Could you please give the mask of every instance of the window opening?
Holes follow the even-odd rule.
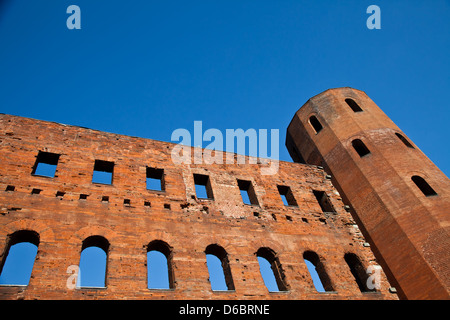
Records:
[[[244,204],[255,205],[259,205],[257,197],[251,181],[241,180],[237,180],[241,195]]]
[[[95,160],[93,175],[92,180],[93,183],[107,184],[110,185],[113,183],[113,176],[114,162],[99,160]]]

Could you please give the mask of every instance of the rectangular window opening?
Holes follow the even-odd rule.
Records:
[[[51,177],[51,178],[55,177],[56,169],[59,159],[60,155],[55,153],[45,152],[39,151],[36,161],[33,167],[32,174],[38,176]]]
[[[213,200],[214,198],[212,189],[210,179],[208,175],[198,174],[194,174],[194,181],[195,185],[196,195],[198,199],[204,199]]]
[[[328,197],[324,191],[321,191],[313,190],[313,193],[317,200],[323,212],[327,212],[334,213],[336,212],[330,201]]]
[[[309,122],[315,131],[317,135],[323,128],[322,124],[319,121],[316,116],[312,116],[309,118]]]
[[[65,193],[66,192],[58,191],[57,191],[55,195],[56,197],[62,199],[64,197]]]
[[[80,200],[86,200],[88,196],[87,194],[80,194],[79,199]]]
[[[256,194],[253,187],[251,181],[241,180],[237,180],[241,195],[244,204],[253,205],[259,205]]]
[[[164,169],[159,169],[150,167],[146,167],[146,184],[147,190],[160,191],[165,191],[164,173]]]
[[[113,181],[113,176],[114,162],[99,160],[95,160],[93,175],[92,180],[93,183],[98,183],[103,184],[112,185]]]
[[[277,185],[278,190],[282,200],[285,206],[298,206],[293,194],[291,188],[287,186],[283,186]]]
[[[36,188],[32,189],[31,195],[32,194],[40,194],[42,190],[37,188]]]

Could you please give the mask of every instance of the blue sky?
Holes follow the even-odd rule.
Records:
[[[450,171],[448,140],[449,102],[445,94],[450,91],[450,19],[450,1],[360,1],[241,0],[213,1],[77,1],[50,0],[43,2],[16,0],[2,0],[0,7],[0,112],[82,126],[122,134],[169,141],[173,130],[180,128],[192,129],[194,120],[203,120],[203,128],[232,129],[280,129],[280,159],[291,161],[284,145],[285,131],[295,111],[311,97],[329,88],[347,86],[364,90],[425,153],[448,175]],[[367,7],[376,3],[381,9],[381,30],[366,29]],[[66,8],[74,3],[81,8],[81,30],[68,30]]]
[[[377,0],[303,1],[299,0],[151,1],[48,0],[44,1],[0,0],[0,112],[92,128],[105,131],[166,141],[177,127],[192,130],[194,121],[203,120],[203,129],[216,128],[224,132],[228,128],[280,129],[280,160],[291,161],[284,145],[286,128],[297,109],[311,97],[329,88],[348,86],[365,91],[428,157],[448,176],[450,172],[449,134],[450,104],[447,95],[450,91],[450,0],[413,0],[381,1]],[[366,29],[366,9],[371,3],[381,7],[381,30]],[[73,3],[81,8],[81,30],[67,30],[67,7]]]

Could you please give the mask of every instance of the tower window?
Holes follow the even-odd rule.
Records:
[[[298,206],[290,187],[286,186],[282,186],[278,185],[277,188],[279,192],[283,202],[285,206]]]
[[[92,180],[93,183],[107,184],[111,185],[113,180],[113,176],[114,162],[99,160],[95,160],[94,169]]]
[[[323,127],[319,121],[316,116],[311,116],[309,119],[309,121],[311,125],[317,134],[323,129]]]
[[[165,190],[164,175],[164,169],[159,169],[148,167],[146,169],[146,184],[147,190],[163,191]]]
[[[240,180],[239,179],[237,180],[241,195],[244,204],[255,205],[259,205],[256,195],[255,191],[251,182],[252,181]]]
[[[352,145],[353,147],[360,157],[363,157],[370,154],[370,151],[363,142],[359,139],[356,139],[352,141]]]
[[[60,155],[58,154],[46,152],[39,151],[36,161],[33,167],[32,173],[33,175],[49,177],[55,177],[56,170],[57,164],[59,160]]]
[[[352,99],[348,98],[349,99],[345,99],[345,101],[350,107],[354,112],[361,112],[363,111],[357,103]]]
[[[208,175],[198,174],[194,174],[194,181],[195,185],[196,195],[198,199],[207,199],[212,200],[214,199],[213,192],[211,185],[210,179]]]
[[[411,144],[405,137],[398,133],[395,133],[396,136],[408,147],[414,149],[414,148]]]
[[[425,196],[429,197],[430,196],[434,196],[438,194],[435,191],[422,177],[418,176],[414,176],[410,178],[422,192]]]

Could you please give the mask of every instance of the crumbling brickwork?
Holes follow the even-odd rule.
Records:
[[[322,168],[312,165],[280,162],[278,174],[272,175],[261,175],[260,169],[263,164],[206,164],[174,165],[170,153],[175,144],[97,131],[79,127],[7,115],[0,115],[0,245],[1,261],[5,261],[11,236],[22,230],[34,231],[39,237],[38,251],[29,284],[25,286],[0,286],[0,299],[398,299],[381,272],[381,288],[374,292],[361,292],[344,256],[349,253],[357,256],[364,269],[378,263],[350,213],[346,210],[339,194]],[[83,241],[92,236],[100,236],[107,240],[107,270],[105,288],[67,288],[68,266],[79,264]],[[170,254],[172,288],[165,290],[147,289],[147,248],[155,240],[166,244]],[[226,252],[234,288],[227,291],[212,291],[204,252],[212,243],[222,247]],[[269,292],[262,279],[256,254],[262,248],[268,248],[275,254],[285,291]],[[304,252],[316,253],[324,272],[328,275],[332,291],[321,293],[316,291],[303,259]],[[113,180],[111,185],[91,182],[96,159],[113,163]],[[198,199],[195,192],[194,173],[208,176],[214,199]],[[148,167],[163,169],[163,191],[146,190],[146,173]],[[45,177],[33,174],[38,157],[57,160],[55,177]],[[251,181],[258,204],[243,204],[237,180]],[[277,186],[288,187],[298,206],[284,206]],[[324,213],[313,190],[325,193],[335,212]]]

